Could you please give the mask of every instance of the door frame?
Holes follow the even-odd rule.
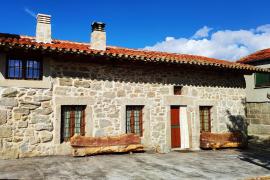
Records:
[[[182,107],[186,107],[187,109],[188,126],[189,135],[189,139],[190,149],[194,148],[193,147],[192,142],[193,124],[192,120],[194,117],[194,115],[191,115],[189,111],[190,106],[182,104],[175,104],[177,103],[173,104],[167,105],[167,118],[168,116],[167,125],[166,142],[168,150],[168,151],[177,150],[181,150],[181,144],[179,148],[172,148],[171,139],[171,114],[170,109],[171,111],[171,106],[179,106],[180,108]]]

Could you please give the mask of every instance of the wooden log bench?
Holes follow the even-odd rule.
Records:
[[[71,138],[70,143],[73,148],[73,156],[82,156],[100,154],[109,153],[113,153],[134,152],[139,152],[143,151],[143,145],[141,144],[141,140],[139,136],[134,134],[125,134],[116,136],[96,137],[87,137],[83,136],[75,135]]]
[[[230,148],[241,148],[246,146],[246,143],[244,138],[241,132],[234,132],[222,133],[218,133],[202,132],[200,136],[200,147],[203,149],[211,149]]]

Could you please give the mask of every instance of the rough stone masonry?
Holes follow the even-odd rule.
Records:
[[[0,157],[11,158],[67,154],[71,154],[71,148],[68,142],[60,143],[61,125],[61,105],[86,105],[86,135],[95,137],[126,134],[125,109],[127,105],[143,105],[143,133],[142,142],[146,149],[153,149],[163,152],[171,151],[170,142],[170,105],[186,106],[188,113],[190,143],[191,149],[198,149],[200,132],[199,106],[204,105],[212,106],[211,126],[212,132],[227,132],[234,128],[243,128],[235,126],[236,122],[244,120],[245,113],[243,101],[245,97],[244,80],[243,75],[233,72],[219,72],[200,68],[177,66],[130,63],[86,62],[77,58],[70,60],[47,58],[43,60],[47,67],[44,73],[50,84],[49,88],[28,87],[28,80],[22,80],[18,87],[12,86],[0,86]],[[174,85],[183,85],[182,95],[177,96],[172,93]]]

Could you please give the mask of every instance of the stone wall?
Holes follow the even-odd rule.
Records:
[[[270,87],[264,87],[256,88],[255,85],[255,73],[251,74],[253,75],[245,75],[246,87],[246,91],[247,95],[246,100],[248,102],[270,102],[269,98],[267,96],[270,92]],[[253,63],[251,64],[260,68],[270,68],[270,61],[268,60],[264,60],[260,61],[257,61]]]
[[[249,124],[248,131],[249,135],[270,135],[270,103],[268,102],[262,103],[264,102],[257,102],[253,103],[247,103],[247,107],[246,105],[247,111],[247,120]]]
[[[270,92],[270,88],[268,87],[259,88],[255,88],[255,74],[251,74],[253,75],[246,75],[245,77],[246,81],[247,103],[246,108],[247,114],[247,120],[249,124],[248,129],[248,133],[249,135],[253,135],[261,137],[269,137],[270,135],[270,101],[268,97],[268,95]],[[250,64],[261,68],[270,68],[270,61],[268,60],[263,60],[259,61],[255,61]]]
[[[3,150],[1,155],[5,156],[18,157],[53,154],[51,150],[50,145],[46,142],[51,142],[53,138],[52,132],[53,130],[53,125],[52,120],[53,116],[52,101],[52,91],[50,90],[33,89],[19,88],[1,88],[0,108],[0,148]]]
[[[86,103],[87,107],[87,117],[86,134],[90,136],[116,135],[125,133],[125,105],[144,105],[143,125],[144,131],[142,141],[147,148],[153,148],[165,153],[170,150],[170,105],[185,105],[188,109],[191,148],[199,148],[199,105],[212,105],[212,132],[224,132],[243,127],[235,126],[236,122],[244,122],[244,106],[242,102],[245,97],[244,82],[243,75],[231,72],[223,72],[191,67],[131,63],[105,63],[62,60],[58,59],[50,62],[50,66],[52,89],[38,89],[7,87],[0,88],[0,151],[4,157],[18,157],[59,154],[69,154],[69,143],[60,143],[60,131],[59,108],[63,103],[73,105]],[[179,96],[173,96],[173,85],[184,85],[183,94]]]

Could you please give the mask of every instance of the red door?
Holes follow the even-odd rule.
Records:
[[[180,140],[180,116],[179,112],[180,108],[179,106],[171,106],[171,144],[172,148],[180,148],[181,141]]]

